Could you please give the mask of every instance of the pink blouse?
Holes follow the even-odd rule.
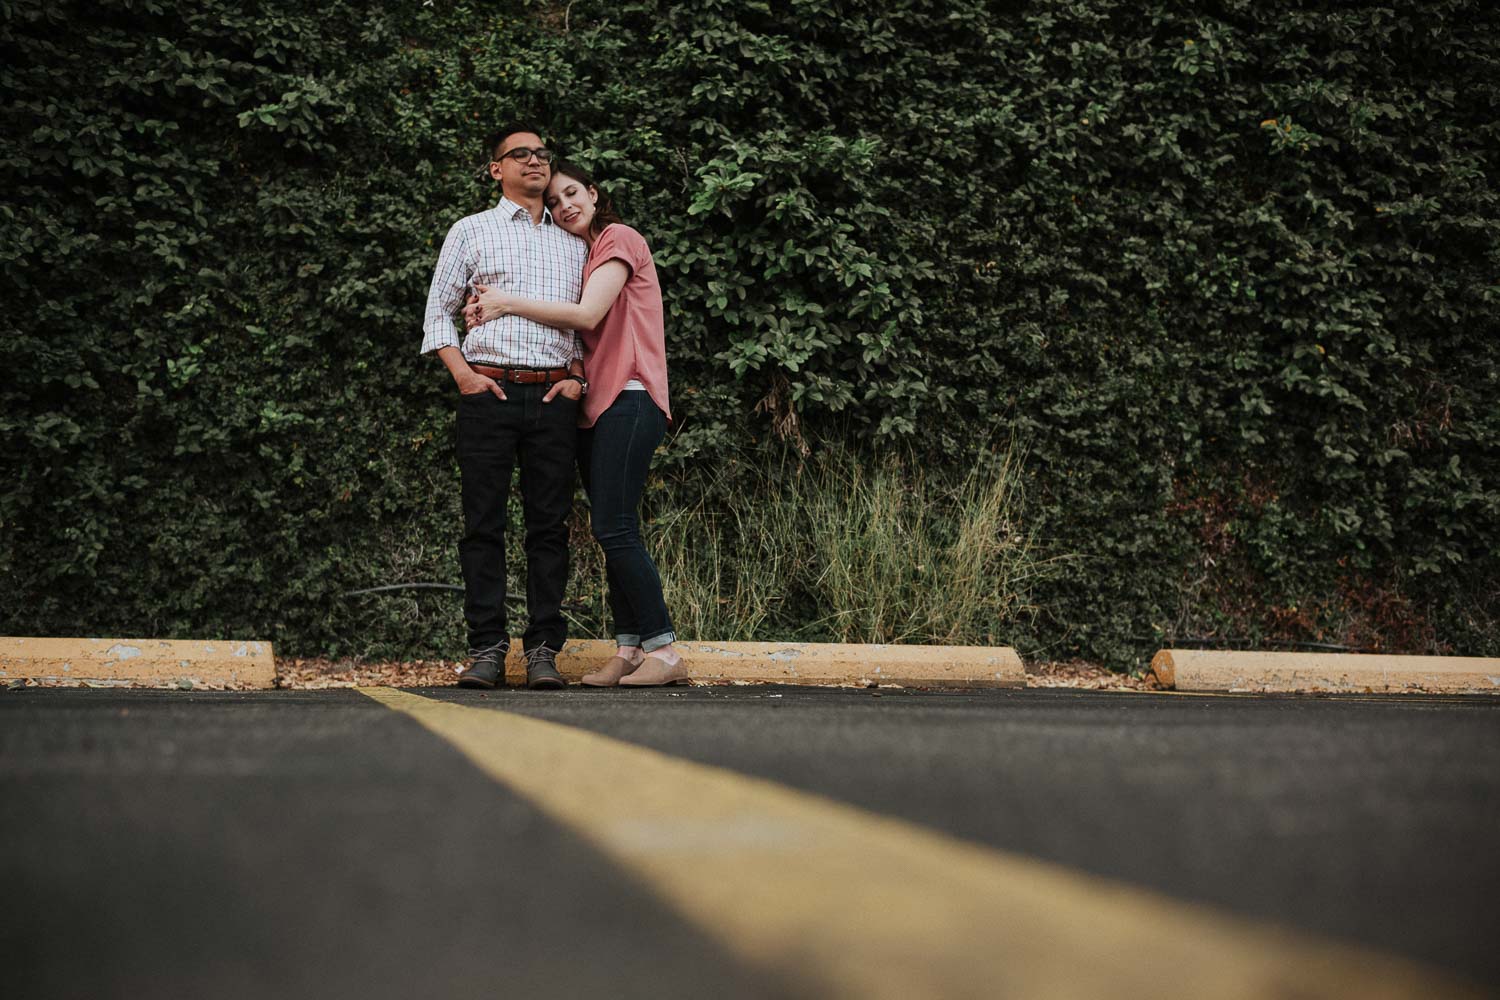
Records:
[[[609,224],[595,239],[584,268],[585,285],[594,271],[610,260],[622,260],[630,270],[628,280],[596,329],[578,331],[583,344],[585,370],[590,389],[584,397],[580,425],[588,428],[612,405],[627,382],[635,378],[644,385],[652,400],[670,420],[664,328],[664,310],[659,281],[649,246],[638,232],[623,224]]]

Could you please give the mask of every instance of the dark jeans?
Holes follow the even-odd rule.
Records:
[[[518,464],[526,535],[528,626],[522,638],[527,650],[542,645],[560,651],[566,639],[566,624],[560,609],[568,575],[568,519],[572,504],[577,433],[577,403],[560,395],[548,403],[541,402],[549,386],[503,383],[507,399],[502,401],[491,392],[460,396],[457,418],[457,449],[461,472],[464,533],[458,550],[465,583],[465,613],[470,647],[481,648],[507,639],[505,528],[513,468]]]
[[[640,537],[638,510],[653,453],[665,434],[666,418],[644,390],[626,390],[599,418],[593,427],[579,431],[579,464],[590,503],[592,530],[605,555],[610,604],[618,644],[640,646],[647,652],[676,641],[665,604],[659,574]]]

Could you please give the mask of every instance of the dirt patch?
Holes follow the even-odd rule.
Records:
[[[1099,665],[1075,660],[1071,661],[1048,662],[1026,665],[1026,687],[1031,688],[1066,688],[1096,690],[1156,691],[1161,689],[1153,675],[1136,676],[1116,672]]]
[[[373,663],[356,660],[277,658],[277,688],[307,690],[347,687],[420,687],[453,685],[464,663],[459,661],[423,660]]]

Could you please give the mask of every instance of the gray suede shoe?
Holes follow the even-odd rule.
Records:
[[[487,647],[470,649],[470,662],[467,668],[459,675],[458,686],[464,688],[491,689],[504,686],[504,664],[508,651],[508,642],[503,641]]]
[[[556,652],[545,646],[525,650],[527,673],[527,688],[534,690],[556,690],[566,687],[566,681],[557,670],[555,660]]]

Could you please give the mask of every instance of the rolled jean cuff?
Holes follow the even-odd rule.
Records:
[[[636,647],[641,645],[640,635],[632,634],[617,634],[614,639],[619,647]]]
[[[645,639],[640,642],[640,646],[644,653],[648,653],[676,642],[675,632],[668,631],[659,635]]]

